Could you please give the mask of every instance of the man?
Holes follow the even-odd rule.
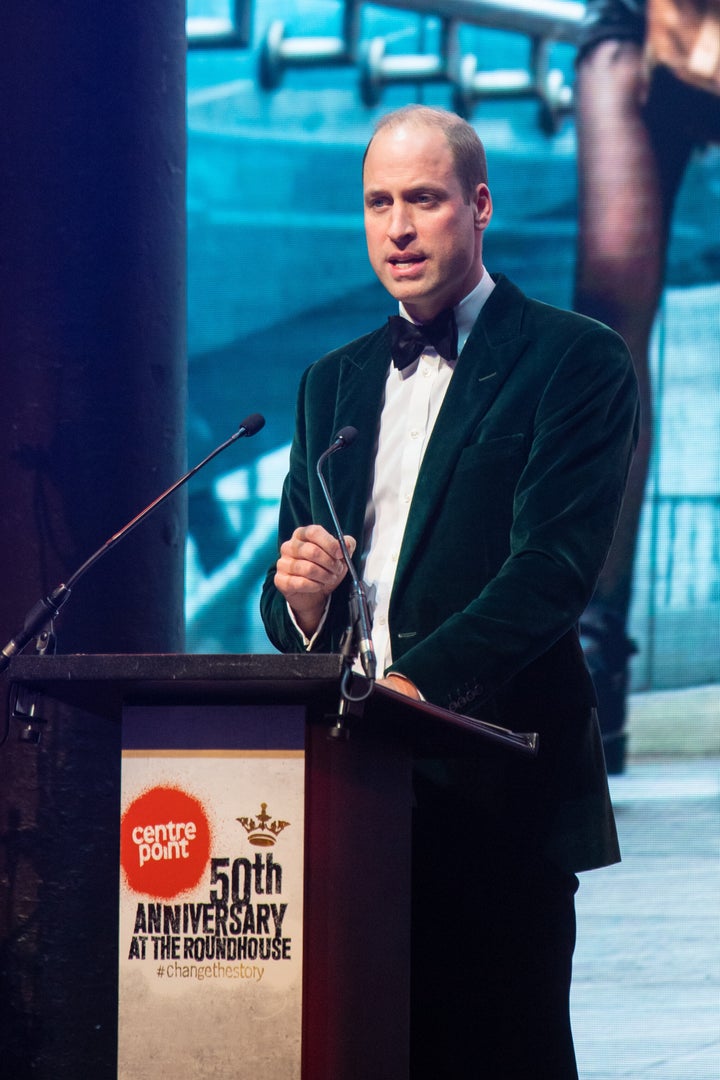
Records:
[[[331,459],[330,482],[349,545],[373,600],[373,640],[384,683],[401,693],[520,730],[538,730],[541,748],[536,759],[487,748],[474,760],[442,759],[415,763],[411,1080],[487,1077],[493,1080],[565,1080],[577,1076],[568,1014],[577,871],[611,863],[619,857],[590,679],[584,663],[575,625],[593,590],[617,520],[636,427],[637,393],[630,359],[621,338],[597,322],[529,300],[502,275],[492,279],[483,266],[483,236],[493,214],[483,147],[471,126],[450,113],[413,105],[382,118],[368,147],[363,168],[365,226],[371,265],[408,320],[425,326],[434,340],[415,359],[387,325],[321,359],[306,372],[300,388],[296,430],[280,513],[280,556],[265,582],[261,608],[270,639],[281,651],[338,650],[347,620],[348,580],[314,468],[317,459],[344,425],[360,429],[350,451]]]

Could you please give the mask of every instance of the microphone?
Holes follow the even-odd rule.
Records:
[[[349,554],[342,529],[328,488],[323,473],[323,468],[326,461],[332,454],[352,444],[358,434],[358,430],[350,425],[340,430],[331,444],[319,457],[316,467],[317,475],[319,479],[345,563],[352,583],[350,604],[352,621],[358,632],[358,647],[363,670],[368,679],[374,680],[376,675],[376,660],[370,630],[370,619],[367,599],[363,584],[358,576]]]
[[[265,419],[260,413],[254,413],[244,419],[236,432],[172,485],[112,536],[81,565],[64,584],[60,584],[47,596],[39,600],[28,612],[20,629],[0,652],[0,672],[6,670],[13,657],[22,651],[31,639],[41,632],[43,628],[57,616],[67,601],[75,584],[93,565],[117,544],[156,508],[214,458],[238,439],[254,435],[264,427]]]

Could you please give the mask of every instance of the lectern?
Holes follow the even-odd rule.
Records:
[[[174,1080],[233,1077],[261,1080],[401,1080],[408,1076],[411,776],[413,754],[450,745],[477,753],[486,739],[533,752],[533,738],[504,732],[377,689],[336,728],[342,660],[339,656],[77,655],[16,658],[5,677],[10,717],[0,760],[3,861],[2,973],[4,1006],[0,1034],[16,1080],[31,1075],[39,1080],[137,1080],[171,1074]]]

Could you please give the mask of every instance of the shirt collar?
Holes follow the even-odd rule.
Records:
[[[475,287],[455,308],[455,314],[458,331],[458,352],[461,352],[479,315],[482,308],[495,287],[495,283],[483,265],[483,273],[481,279]]]

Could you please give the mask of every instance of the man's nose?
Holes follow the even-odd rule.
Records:
[[[401,204],[397,204],[392,208],[387,231],[388,236],[393,242],[398,243],[415,235],[415,228],[412,216],[409,212],[408,208]]]

